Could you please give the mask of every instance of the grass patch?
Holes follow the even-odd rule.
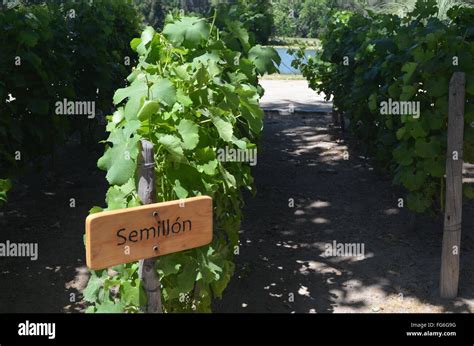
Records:
[[[296,48],[305,45],[309,49],[321,49],[321,43],[319,39],[315,38],[307,38],[285,37],[272,37],[269,41],[269,45],[274,47],[285,48]]]
[[[283,74],[275,73],[273,74],[268,74],[264,75],[261,79],[266,80],[305,80],[305,78],[300,74]]]

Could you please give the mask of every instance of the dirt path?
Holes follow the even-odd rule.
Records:
[[[330,112],[332,108],[332,103],[325,101],[325,95],[316,93],[310,89],[306,80],[264,80],[266,79],[260,81],[261,86],[264,88],[265,92],[260,104],[263,109],[269,111],[277,110],[283,113],[289,112],[291,107],[294,111],[313,112]]]
[[[330,127],[330,115],[304,114],[283,115],[274,113],[267,116],[262,144],[254,174],[258,193],[256,198],[249,197],[244,212],[245,219],[242,226],[240,254],[237,259],[237,271],[222,300],[216,303],[215,312],[441,312],[447,311],[474,312],[474,236],[471,231],[474,225],[474,203],[465,204],[464,213],[461,265],[462,269],[459,299],[452,301],[443,301],[437,298],[441,251],[442,221],[420,216],[414,223],[411,212],[397,207],[397,199],[404,195],[393,186],[390,181],[371,167],[369,161],[346,145],[348,141],[341,141],[339,132]],[[349,257],[325,257],[325,244],[340,243],[360,243],[364,245],[365,258]],[[296,202],[294,208],[289,207],[290,197]],[[347,150],[348,160],[343,159]]]

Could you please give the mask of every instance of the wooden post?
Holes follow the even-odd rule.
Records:
[[[153,143],[143,139],[140,141],[141,147],[138,160],[138,194],[143,204],[150,204],[156,202],[155,175],[154,172],[154,164]],[[163,313],[162,308],[160,282],[155,266],[156,258],[152,258],[139,261],[139,276],[142,281],[147,297],[147,303],[146,312],[153,313]]]
[[[440,293],[442,298],[453,298],[457,296],[458,290],[461,231],[462,211],[462,184],[463,150],[464,114],[465,96],[465,74],[461,72],[455,72],[450,80],[449,91],[449,109],[447,154],[446,165],[446,194],[445,211],[440,280]]]

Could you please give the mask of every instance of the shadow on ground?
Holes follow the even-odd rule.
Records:
[[[0,242],[31,243],[38,243],[38,260],[32,261],[28,258],[0,257],[0,312],[39,312],[76,312],[84,309],[81,292],[87,283],[89,275],[85,265],[85,251],[83,239],[85,219],[92,205],[104,205],[105,194],[107,187],[103,174],[96,167],[97,159],[100,155],[100,146],[93,148],[83,146],[73,140],[59,151],[54,164],[49,160],[45,160],[43,169],[31,167],[30,172],[19,181],[14,183],[14,189],[9,195],[9,200],[4,209],[4,216],[0,220]]]
[[[248,197],[242,226],[240,253],[237,257],[236,273],[222,299],[216,302],[214,311],[223,312],[422,312],[474,312],[474,275],[472,266],[474,241],[473,235],[468,232],[474,225],[473,203],[466,204],[464,210],[460,287],[459,298],[452,300],[438,299],[438,292],[443,220],[426,217],[414,218],[411,212],[397,206],[398,198],[403,198],[403,192],[393,186],[389,178],[374,170],[368,159],[354,151],[349,137],[342,141],[339,131],[331,127],[329,114],[294,114],[286,116],[268,112],[256,168],[254,172],[257,191],[257,198]],[[358,243],[364,245],[365,257],[329,257],[325,255],[326,244],[341,243]]]

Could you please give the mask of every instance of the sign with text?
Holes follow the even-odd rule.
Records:
[[[199,196],[185,199],[145,205],[131,208],[102,212],[89,215],[86,220],[86,261],[89,268],[94,270],[101,269],[138,260],[164,255],[206,245],[212,241],[213,227],[213,213],[212,198],[208,196]]]

